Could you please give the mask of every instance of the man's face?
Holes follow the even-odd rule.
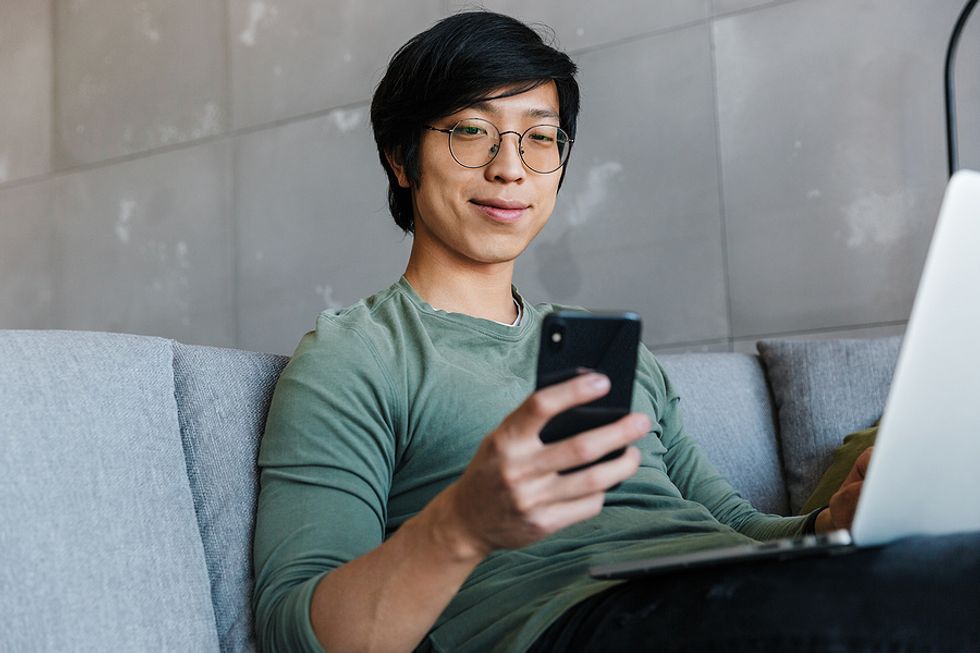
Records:
[[[509,262],[517,258],[545,225],[553,210],[562,169],[550,174],[540,174],[526,168],[519,155],[517,134],[505,134],[495,159],[482,168],[466,168],[455,161],[448,146],[448,134],[424,130],[421,143],[421,184],[413,192],[416,246],[423,247],[427,255],[445,256],[464,264],[487,264]],[[559,126],[557,89],[552,81],[532,90],[513,96],[487,101],[432,122],[433,128],[450,129],[463,118],[481,118],[494,124],[500,132],[512,131],[521,134],[531,126],[542,124]],[[407,179],[401,178],[402,185],[407,187]]]

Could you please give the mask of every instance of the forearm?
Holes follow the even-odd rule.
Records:
[[[674,432],[668,439],[668,451],[665,455],[669,475],[686,499],[697,502],[707,508],[718,521],[753,539],[764,540],[793,536],[801,533],[805,520],[801,517],[785,517],[760,512],[739,494],[727,479],[723,477],[691,438],[682,432]]]
[[[468,544],[453,522],[447,501],[452,486],[436,498],[420,513],[408,521],[390,538],[377,548],[326,575],[314,591],[310,613],[312,628],[325,651],[410,651],[420,643],[470,573],[487,554]]]

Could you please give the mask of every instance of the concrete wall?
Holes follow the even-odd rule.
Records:
[[[410,36],[465,5],[455,0],[361,2],[354,0],[18,0],[0,3],[0,328],[95,329],[161,335],[189,342],[289,353],[323,307],[344,305],[391,283],[403,271],[410,245],[386,213],[384,180],[368,125],[368,99],[392,52]],[[964,0],[610,0],[490,0],[486,7],[554,26],[560,43],[580,65],[584,98],[578,140],[553,220],[519,263],[517,283],[528,299],[638,310],[645,320],[645,341],[656,350],[751,350],[757,337],[777,335],[880,335],[903,331],[945,182],[942,70],[946,41]],[[980,16],[973,18],[959,52],[962,164],[980,169]]]

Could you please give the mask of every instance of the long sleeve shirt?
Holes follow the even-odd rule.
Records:
[[[320,651],[309,621],[313,589],[324,575],[378,546],[464,471],[482,439],[534,391],[537,352],[543,315],[559,306],[524,304],[524,317],[518,327],[433,309],[402,276],[393,286],[349,307],[320,314],[315,330],[305,335],[277,384],[260,450],[261,482],[254,545],[256,631],[263,651]],[[590,565],[800,534],[807,517],[783,517],[757,512],[713,467],[684,428],[678,409],[679,397],[654,356],[641,345],[633,396],[633,410],[649,415],[653,428],[638,444],[642,462],[636,474],[608,493],[602,513],[521,549],[495,551],[477,566],[438,619],[419,649],[438,651],[522,651],[570,606],[610,586],[610,582],[594,580],[586,572]]]

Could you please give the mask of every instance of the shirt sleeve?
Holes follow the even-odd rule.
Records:
[[[310,623],[310,604],[314,589],[324,575],[383,543],[387,501],[396,454],[392,385],[371,344],[357,332],[334,325],[321,316],[317,331],[306,335],[278,381],[269,412],[259,454],[260,482],[253,551],[255,579],[253,602],[258,647],[264,651],[322,651]]]
[[[661,409],[659,420],[662,429],[661,442],[667,450],[664,459],[669,477],[685,498],[705,506],[718,521],[751,538],[761,540],[802,535],[808,516],[788,517],[760,512],[738,493],[728,480],[718,472],[695,441],[685,431],[679,409],[680,397],[659,363],[647,349],[642,348],[641,363],[647,365],[654,387],[659,386],[658,398]]]

